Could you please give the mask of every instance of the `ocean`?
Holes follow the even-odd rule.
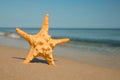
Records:
[[[60,45],[68,49],[74,49],[73,54],[70,55],[72,55],[76,54],[77,56],[75,57],[74,55],[74,59],[89,63],[94,63],[99,65],[108,66],[113,68],[120,69],[120,29],[98,29],[94,28],[90,29],[72,28],[50,28],[49,33],[53,38],[70,38],[70,42],[62,45]],[[26,43],[25,40],[24,40],[15,32],[15,28],[0,28],[0,44],[3,45],[8,45],[18,47],[27,48],[28,50],[28,46],[25,46],[28,45],[23,43]],[[35,33],[39,32],[40,28],[20,28],[23,30],[31,34],[35,34]],[[67,58],[67,55],[62,54],[62,56],[66,56]],[[73,57],[69,55],[71,59]],[[21,46],[23,46],[24,44],[24,47]]]

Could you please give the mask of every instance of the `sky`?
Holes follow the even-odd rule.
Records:
[[[49,14],[49,23],[51,28],[120,28],[120,0],[0,0],[0,27],[41,27],[43,20],[45,14]]]

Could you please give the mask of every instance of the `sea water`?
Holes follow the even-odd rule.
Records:
[[[84,46],[88,47],[86,46],[90,47],[103,48],[103,47],[107,49],[108,48],[119,48],[120,46],[120,29],[87,29],[71,28],[52,28],[49,30],[49,34],[52,35],[53,38],[70,38],[70,40],[71,40],[69,44],[71,44],[71,46],[74,45],[74,47],[78,47],[78,48],[83,46],[84,48]],[[20,38],[20,36],[15,32],[15,28],[0,28],[0,35],[3,36],[14,38]],[[35,33],[39,32],[39,28],[20,28],[22,29],[28,33],[31,34],[37,34]]]
[[[89,29],[71,28],[50,28],[49,33],[53,38],[70,38],[70,42],[62,45],[63,47],[67,47],[67,49],[72,49],[77,50],[72,53],[74,54],[68,54],[70,55],[74,55],[76,54],[75,58],[82,61],[93,63],[103,64],[109,66],[111,66],[115,68],[119,68],[120,70],[120,29]],[[26,45],[21,43],[27,43],[15,32],[15,28],[0,28],[0,44],[4,44],[13,46],[24,45],[24,47],[26,48],[29,46],[25,46]],[[20,28],[23,30],[31,34],[36,34],[41,29],[37,28]],[[10,41],[10,43],[7,42]],[[64,53],[63,56],[65,56]],[[87,58],[89,59],[84,59]],[[16,42],[17,44],[15,44]],[[66,56],[67,58],[67,55]]]

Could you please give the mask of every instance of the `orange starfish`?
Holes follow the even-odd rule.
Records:
[[[47,59],[48,64],[51,65],[55,65],[52,53],[55,46],[62,43],[68,42],[69,40],[68,38],[60,39],[55,39],[51,38],[51,37],[48,33],[49,26],[48,19],[49,17],[47,13],[44,18],[44,21],[42,26],[41,31],[34,35],[31,35],[18,28],[16,28],[16,32],[29,42],[30,46],[30,50],[28,55],[24,61],[23,63],[28,63],[34,59],[34,58],[39,57],[43,57],[46,61]]]

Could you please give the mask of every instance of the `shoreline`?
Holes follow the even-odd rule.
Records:
[[[103,67],[111,68],[120,70],[120,54],[119,56],[120,50],[116,50],[119,52],[115,52],[114,50],[112,51],[96,50],[98,49],[94,50],[85,48],[80,47],[82,48],[75,48],[69,45],[62,45],[58,46],[54,49],[53,54],[56,55],[63,57],[72,59],[78,61],[89,64],[91,64]],[[29,45],[25,40],[21,39],[16,39],[5,37],[0,36],[0,45],[14,47],[18,48],[25,49],[29,50]]]
[[[26,64],[22,64],[22,63],[26,56],[28,52],[28,50],[19,48],[4,46],[0,46],[1,55],[0,58],[0,65],[1,63],[0,70],[0,79],[3,80],[34,80],[32,79],[41,80],[59,80],[57,79],[64,80],[120,80],[120,75],[119,77],[120,71],[120,70],[110,69],[111,68],[102,67],[90,64],[88,64],[78,61],[74,60],[69,58],[61,57],[55,54],[54,56],[55,60],[56,67],[50,66],[47,64],[45,60],[40,58],[38,59],[33,60],[31,63]]]

